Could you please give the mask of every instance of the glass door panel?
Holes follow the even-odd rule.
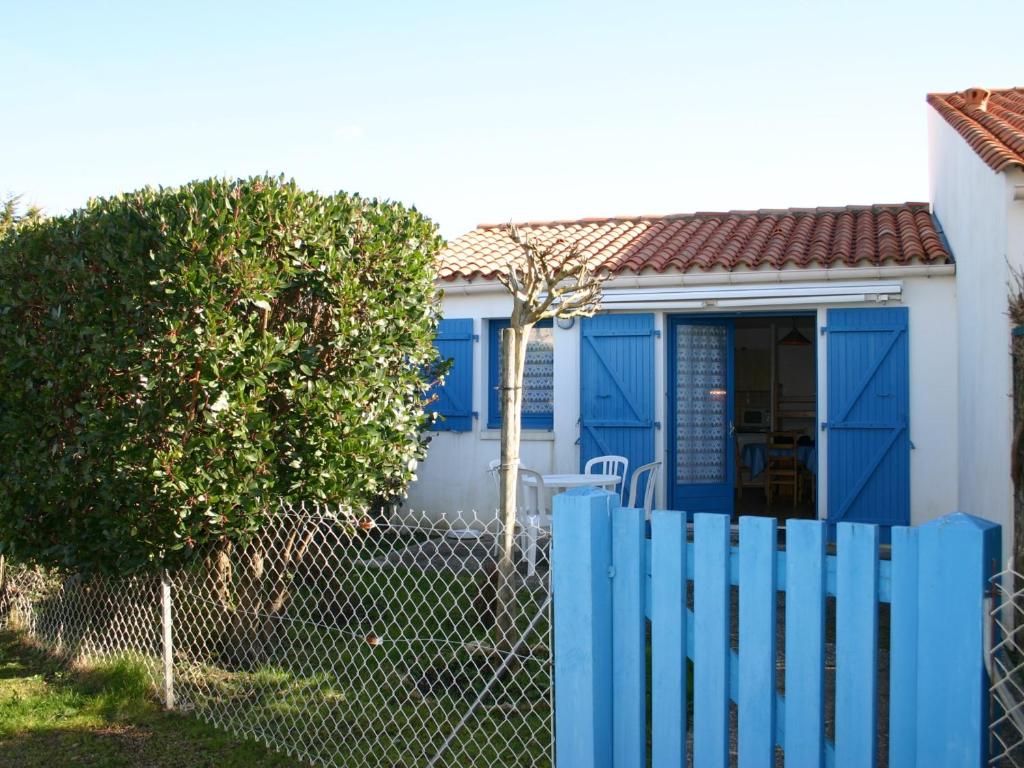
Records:
[[[673,447],[674,477],[674,507],[689,512],[707,512],[732,513],[734,458],[732,449],[733,393],[732,328],[729,320],[695,320],[676,318],[673,324],[673,341],[670,371],[673,388],[669,395],[674,399]]]

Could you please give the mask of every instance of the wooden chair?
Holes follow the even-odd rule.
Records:
[[[766,491],[768,504],[772,504],[775,488],[789,488],[793,506],[797,505],[800,493],[801,479],[801,470],[797,458],[797,445],[798,431],[781,431],[768,433],[765,476]]]
[[[738,440],[734,440],[735,462],[735,482],[737,498],[742,500],[743,489],[745,485],[753,485],[753,477],[751,468],[743,462],[741,448]]]
[[[620,492],[620,504],[624,501],[629,461],[624,456],[606,455],[590,459],[585,465],[584,474],[597,474],[614,475],[620,478],[618,485]]]
[[[633,508],[636,504],[639,486],[642,479],[646,474],[647,482],[644,494],[643,505],[646,520],[650,519],[652,509],[655,496],[657,478],[662,462],[656,461],[643,465],[635,470],[632,477],[627,508]]]

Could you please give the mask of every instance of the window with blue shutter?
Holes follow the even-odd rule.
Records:
[[[473,346],[474,339],[472,319],[446,319],[440,320],[434,345],[442,359],[449,359],[453,361],[443,381],[432,388],[428,396],[437,396],[427,405],[426,411],[440,414],[442,418],[435,423],[432,429],[441,431],[463,432],[472,430],[472,396]]]
[[[534,326],[527,343],[527,357],[524,373],[521,427],[525,429],[553,429],[553,363],[554,349],[552,320],[543,320]],[[498,319],[488,321],[488,368],[489,374],[488,397],[488,428],[499,429],[502,422],[501,412],[500,383],[501,349],[500,338],[501,330],[510,326],[510,320]]]

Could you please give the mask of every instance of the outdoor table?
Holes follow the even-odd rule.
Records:
[[[615,486],[623,479],[618,476],[606,474],[547,474],[542,476],[546,490],[566,490],[570,488],[593,486],[610,490],[614,490]],[[525,476],[522,481],[528,485],[535,485],[533,477]]]
[[[614,492],[617,484],[624,479],[616,475],[606,474],[585,474],[581,473],[571,474],[550,474],[542,475],[546,493],[550,496],[554,494],[571,488],[586,487],[599,487]],[[550,514],[550,499],[544,499],[536,504],[535,509],[543,507],[546,514]],[[534,477],[523,475],[522,480],[524,485],[533,488],[536,484]]]
[[[531,512],[526,515],[524,552],[528,563],[527,575],[532,576],[535,570],[537,542],[541,528],[549,529],[551,524],[549,499],[537,499],[536,482],[534,476],[522,475],[522,483],[532,489],[535,503]],[[550,474],[542,475],[545,490],[549,495],[559,491],[580,487],[602,487],[614,492],[616,485],[623,479],[616,475],[604,474]]]

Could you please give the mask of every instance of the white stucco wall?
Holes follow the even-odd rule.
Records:
[[[958,503],[960,510],[997,521],[1004,526],[1004,552],[1008,553],[1012,518],[1012,484],[1010,476],[1010,447],[1012,428],[1012,368],[1010,354],[1010,323],[1007,313],[1008,265],[1024,266],[1024,203],[1012,201],[1014,186],[1024,183],[1021,172],[996,173],[986,165],[955,130],[933,110],[929,109],[930,193],[934,211],[957,262],[959,428],[960,457]]]
[[[915,525],[954,510],[958,484],[956,347],[957,335],[954,277],[948,276],[902,278],[902,303],[910,308],[911,439],[916,447],[911,453],[911,516]],[[479,412],[472,431],[463,433],[435,432],[427,457],[418,470],[418,479],[409,490],[407,506],[437,515],[473,510],[483,515],[494,515],[497,499],[493,483],[486,475],[487,463],[500,455],[497,430],[487,430],[487,319],[508,317],[511,302],[500,292],[459,295],[456,288],[446,293],[443,311],[448,318],[472,318],[480,341],[474,345],[474,409]],[[555,329],[554,422],[553,431],[523,431],[522,463],[541,472],[576,471],[579,465],[579,331],[579,322],[570,330]],[[669,429],[667,418],[665,319],[672,311],[656,310],[655,327],[662,332],[655,339],[655,418],[662,426],[655,437],[655,459],[663,461],[663,474],[659,481],[657,506],[664,506],[668,467],[664,467]],[[827,338],[818,334],[818,363],[819,413],[826,414]],[[824,471],[827,452],[827,433],[818,436],[822,470],[819,476],[819,499],[822,512],[827,495],[827,478]],[[770,306],[771,311],[808,311],[808,305]],[[818,307],[818,326],[825,324],[828,304]]]

